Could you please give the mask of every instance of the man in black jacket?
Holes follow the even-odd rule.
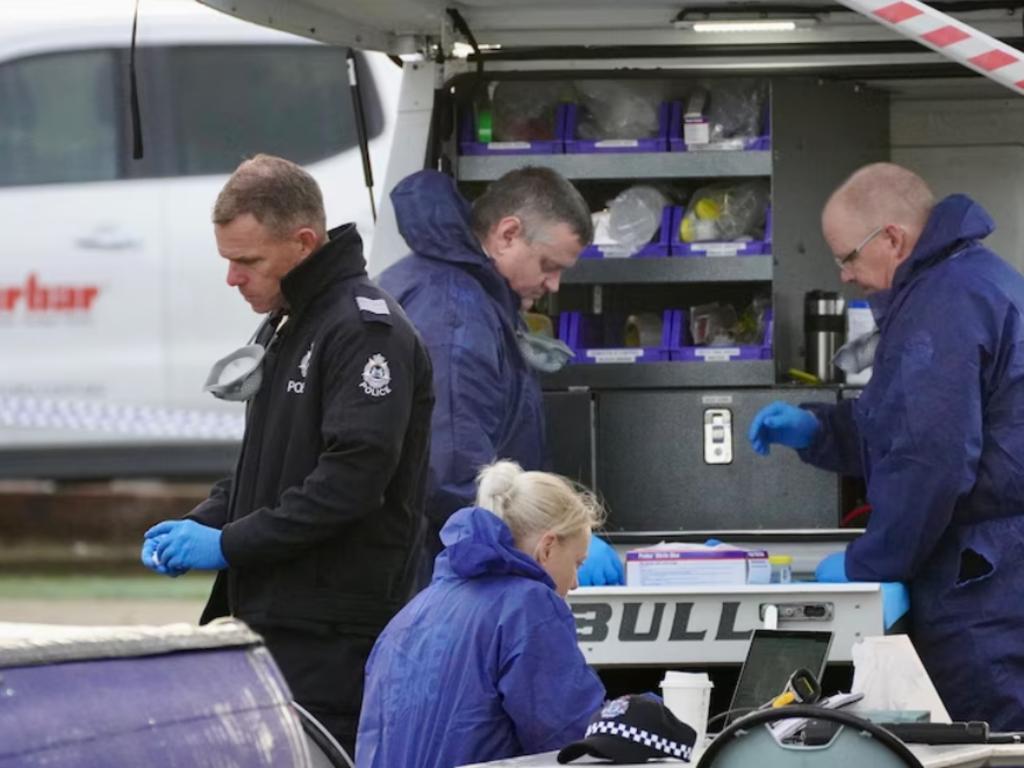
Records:
[[[351,223],[327,233],[321,192],[310,174],[284,159],[260,155],[239,166],[218,197],[213,215],[218,250],[228,263],[227,280],[257,312],[268,314],[256,341],[265,348],[258,387],[247,406],[245,437],[234,476],[216,483],[208,497],[183,520],[161,522],[146,533],[142,562],[157,572],[176,575],[191,569],[219,569],[201,624],[226,614],[241,618],[263,635],[296,698],[350,750],[354,748],[365,662],[377,635],[410,594],[415,551],[422,535],[422,505],[433,398],[429,357],[399,305],[367,279],[360,237]]]

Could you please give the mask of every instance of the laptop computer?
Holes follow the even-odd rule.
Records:
[[[826,665],[833,633],[826,631],[770,630],[759,629],[754,631],[746,657],[740,672],[729,708],[730,714],[726,720],[726,725],[750,711],[759,707],[781,693],[793,672],[801,668],[809,670],[820,681]]]

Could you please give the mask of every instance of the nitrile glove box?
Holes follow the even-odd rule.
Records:
[[[685,547],[661,546],[629,551],[626,555],[626,586],[656,586],[660,587],[735,584],[770,584],[771,569],[767,551],[706,547]]]

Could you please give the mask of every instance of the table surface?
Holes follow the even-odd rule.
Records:
[[[947,746],[907,745],[925,768],[984,768],[988,766],[1024,766],[1024,745],[999,745],[980,744],[976,745],[951,745]],[[462,768],[556,768],[562,768],[556,759],[557,751],[535,755],[476,764]],[[587,757],[575,761],[569,766],[610,765],[605,761]],[[633,764],[632,768],[643,768],[655,765],[681,764],[681,761],[667,759],[663,761]],[[700,755],[696,755],[691,765],[696,763]]]

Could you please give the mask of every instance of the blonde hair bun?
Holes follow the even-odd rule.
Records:
[[[517,462],[507,460],[500,460],[481,469],[477,477],[478,490],[477,497],[477,506],[481,507],[490,511],[500,518],[505,519],[505,514],[512,496],[516,480],[525,473],[522,468]]]
[[[508,460],[500,460],[481,469],[477,476],[478,490],[476,504],[494,514],[507,524],[517,542],[533,534],[551,531],[560,536],[567,536],[597,528],[604,522],[605,514],[601,504],[592,493],[560,475],[537,471],[524,471],[518,463]]]

